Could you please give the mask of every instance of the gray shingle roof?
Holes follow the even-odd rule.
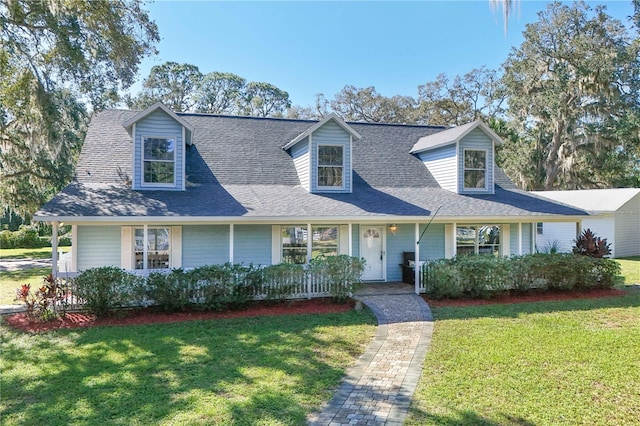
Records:
[[[129,187],[132,171],[132,141],[122,123],[134,116],[137,111],[107,110],[96,115],[91,122],[76,171],[76,179],[36,214],[37,218],[64,217],[159,217],[212,218],[216,217],[257,219],[261,218],[322,217],[378,217],[429,216],[441,205],[440,216],[459,217],[505,217],[559,215],[583,215],[583,211],[561,205],[517,189],[500,169],[496,169],[496,193],[492,195],[460,195],[441,189],[422,162],[409,152],[420,138],[443,131],[442,127],[358,123],[348,123],[363,138],[353,142],[353,192],[349,194],[312,194],[302,189],[292,159],[282,146],[318,122],[313,121],[188,114],[178,115],[193,127],[193,145],[187,147],[187,191],[134,191]]]

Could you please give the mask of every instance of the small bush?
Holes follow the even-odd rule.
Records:
[[[300,284],[304,282],[305,276],[305,271],[303,266],[299,264],[280,263],[282,264],[267,266],[262,271],[262,288],[261,290],[264,294],[266,300],[277,301],[282,301],[291,298]]]
[[[310,272],[313,274],[318,274],[325,277],[329,285],[330,294],[333,299],[339,302],[344,302],[352,295],[356,285],[360,283],[365,264],[364,259],[360,259],[346,255],[320,257],[312,260],[310,266]]]
[[[84,306],[88,311],[99,317],[105,316],[109,310],[119,307],[135,305],[139,301],[136,296],[140,294],[139,288],[143,286],[145,279],[127,272],[122,269],[109,266],[111,267],[101,267],[89,269],[82,272],[73,279],[73,293],[83,300]]]
[[[54,278],[51,274],[43,278],[43,284],[33,292],[30,284],[24,284],[16,290],[16,300],[25,303],[26,313],[29,318],[43,321],[47,321],[58,317],[65,314],[67,305],[66,305],[68,289],[62,280]]]
[[[261,286],[261,277],[260,268],[250,265],[246,266],[237,264],[227,263],[223,265],[213,265],[197,268],[189,272],[190,278],[195,281],[195,286],[202,300],[202,305],[208,310],[241,309],[246,308]]]
[[[49,239],[45,237],[43,238],[39,236],[38,231],[34,226],[21,225],[18,231],[13,232],[7,230],[0,232],[0,247],[7,249],[14,248],[38,248],[51,246]]]
[[[572,253],[597,258],[602,258],[611,254],[610,244],[608,244],[606,238],[602,239],[594,234],[590,229],[585,229],[575,241],[575,245]]]
[[[146,281],[146,296],[162,308],[165,312],[183,311],[190,305],[193,295],[193,281],[191,275],[185,272],[181,269],[172,269],[169,273],[155,272],[149,274]]]

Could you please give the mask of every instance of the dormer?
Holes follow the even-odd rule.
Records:
[[[444,131],[420,138],[410,152],[420,158],[442,188],[460,194],[494,194],[495,144],[502,144],[502,139],[485,124],[479,120],[465,125],[455,127]]]
[[[337,115],[333,113],[324,118],[288,143],[283,148],[292,156],[302,187],[311,193],[352,193],[352,141],[361,139],[360,135]]]
[[[132,168],[133,172],[132,184],[133,190],[185,190],[185,150],[186,144],[190,144],[193,131],[193,127],[187,122],[161,103],[156,103],[127,120],[123,125],[132,138],[133,148]]]

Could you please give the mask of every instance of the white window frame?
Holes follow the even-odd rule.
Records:
[[[487,224],[463,224],[457,223],[454,228],[454,238],[455,256],[461,255],[458,252],[458,246],[459,246],[457,238],[458,232],[458,228],[475,228],[475,239],[473,247],[474,249],[473,255],[480,255],[479,250],[480,244],[479,242],[480,228],[487,227],[499,227],[499,244],[483,244],[489,246],[498,246],[498,256],[503,256],[505,248],[505,238],[510,238],[509,234],[505,236],[506,226],[502,224],[495,223]],[[465,245],[465,247],[471,247],[471,245]]]
[[[462,174],[461,178],[462,182],[462,190],[469,192],[477,191],[479,192],[483,192],[488,190],[488,181],[489,159],[489,150],[480,148],[463,148],[462,169]],[[485,165],[484,169],[476,168],[467,168],[465,163],[467,151],[485,152]],[[484,188],[479,188],[475,187],[471,188],[465,186],[465,171],[484,171]]]
[[[146,187],[156,187],[161,188],[174,187],[176,186],[177,164],[177,159],[176,161],[178,146],[178,142],[179,138],[177,136],[145,135],[141,135],[141,186]],[[174,140],[173,160],[145,160],[145,139],[155,139]],[[145,161],[156,162],[173,163],[173,182],[169,183],[161,182],[149,182],[145,181]]]
[[[342,254],[342,232],[343,234],[342,226],[337,224],[313,224],[309,226],[308,224],[291,224],[287,225],[278,225],[278,231],[278,247],[280,255],[280,262],[284,262],[285,257],[284,255],[285,249],[283,245],[284,243],[282,230],[286,228],[302,228],[307,234],[307,238],[305,251],[306,257],[304,264],[308,264],[310,258],[313,258],[314,242],[314,233],[317,228],[336,228],[337,235],[336,236],[336,243],[335,247],[336,255]],[[302,252],[302,247],[298,247],[298,251]],[[323,247],[315,246],[316,250]]]
[[[315,151],[316,159],[316,187],[321,190],[344,190],[346,186],[346,148],[344,144],[335,144],[319,143],[316,147],[316,153]],[[342,186],[321,186],[319,181],[320,179],[320,175],[319,171],[320,167],[334,167],[336,168],[341,167],[342,171]],[[321,165],[320,162],[319,151],[321,147],[338,147],[342,149],[342,162],[341,166],[329,165]]]
[[[133,254],[133,262],[132,269],[139,271],[156,271],[171,270],[173,263],[172,254],[174,241],[173,240],[173,227],[169,226],[150,226],[146,225],[142,227],[134,225],[132,234],[133,248],[132,246]],[[150,269],[148,266],[148,237],[150,229],[168,229],[168,255],[167,268],[158,268]],[[142,258],[143,264],[143,268],[137,268],[135,257],[136,251],[136,230],[143,230]]]

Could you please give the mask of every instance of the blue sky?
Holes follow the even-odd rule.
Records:
[[[453,76],[484,65],[496,69],[506,58],[512,46],[520,46],[525,25],[537,20],[537,12],[545,9],[546,1],[520,1],[505,36],[501,12],[492,10],[488,0],[468,1],[376,2],[215,2],[159,1],[148,5],[151,17],[157,22],[162,40],[158,45],[159,55],[142,61],[139,81],[132,89],[135,93],[152,66],[169,61],[194,64],[204,73],[213,71],[232,72],[252,81],[269,82],[288,92],[293,104],[307,106],[312,104],[316,93],[323,93],[330,99],[347,84],[359,87],[375,86],[378,92],[386,96],[400,95],[417,96],[417,86],[433,79],[441,72]],[[626,22],[626,17],[632,14],[631,1],[605,1],[609,14]]]

